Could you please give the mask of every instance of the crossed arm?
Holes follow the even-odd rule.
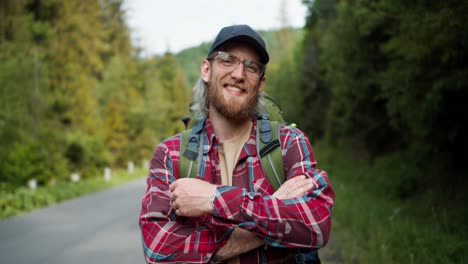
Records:
[[[249,251],[265,244],[264,240],[252,232],[241,228],[235,227],[228,239],[221,240],[229,231],[229,227],[217,226],[210,225],[210,229],[191,227],[188,223],[183,224],[173,220],[175,215],[179,217],[188,217],[195,222],[210,222],[213,205],[212,200],[217,186],[201,180],[184,178],[177,180],[169,186],[169,195],[165,197],[169,202],[164,203],[170,206],[165,207],[163,203],[153,201],[159,199],[165,196],[161,192],[156,197],[152,197],[153,202],[147,205],[153,208],[143,208],[140,223],[143,235],[144,249],[148,263],[170,262],[206,262],[206,258],[211,258],[216,252],[216,260],[223,261]],[[311,190],[314,186],[311,180],[303,176],[298,176],[287,181],[274,193],[274,197],[280,199],[289,199],[302,196],[306,192]],[[161,191],[154,185],[151,189],[155,192]],[[214,241],[222,241],[217,243]]]
[[[265,244],[263,240],[254,233],[241,228],[236,227],[225,245],[216,252],[216,259],[220,261],[224,261],[231,258],[249,251]],[[306,192],[311,191],[314,186],[313,181],[303,176],[299,176],[286,181],[272,196],[280,200],[296,198],[303,196]]]
[[[333,192],[330,187],[325,173],[315,169],[315,161],[306,159],[298,164],[297,159],[285,160],[285,167],[290,168],[288,175],[300,175],[307,171],[306,177],[292,176],[271,196],[265,196],[259,193],[250,193],[241,188],[225,186],[216,186],[204,181],[193,179],[175,179],[173,172],[173,164],[177,165],[166,146],[157,148],[152,161],[151,172],[148,178],[148,188],[143,199],[140,222],[146,259],[148,263],[174,263],[178,262],[199,263],[206,262],[216,254],[219,259],[223,260],[246,252],[264,244],[285,247],[302,247],[317,248],[323,246],[328,239],[330,224],[331,207],[333,203]]]

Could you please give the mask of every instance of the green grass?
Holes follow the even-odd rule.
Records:
[[[34,209],[46,207],[69,199],[78,197],[82,195],[95,192],[118,185],[131,180],[139,178],[147,174],[147,169],[140,168],[136,168],[134,173],[130,174],[123,170],[113,171],[111,181],[105,181],[103,177],[84,179],[78,182],[61,182],[54,185],[38,187],[36,190],[31,190],[25,187],[19,188],[12,192],[0,191],[0,220],[34,210]]]
[[[371,162],[357,159],[341,151],[330,149],[320,143],[314,146],[320,168],[327,171],[335,191],[336,197],[333,213],[332,235],[339,246],[345,263],[468,263],[468,249],[467,213],[465,207],[466,195],[458,193],[449,193],[454,190],[437,187],[431,188],[429,183],[420,183],[417,176],[420,172],[411,165],[416,158],[406,154],[397,154],[380,158]]]

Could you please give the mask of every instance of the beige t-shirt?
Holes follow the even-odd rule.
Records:
[[[227,185],[232,186],[232,176],[240,154],[244,145],[247,141],[249,139],[252,127],[252,122],[250,122],[249,127],[238,136],[234,138],[224,141],[219,144],[219,149],[218,149],[220,161],[221,176],[223,185]]]
[[[232,176],[240,154],[244,145],[247,141],[249,139],[253,123],[251,121],[248,128],[244,131],[238,136],[234,138],[224,141],[219,144],[219,154],[220,164],[222,183],[224,185],[232,186]],[[226,264],[239,264],[239,257],[235,257],[228,260]]]

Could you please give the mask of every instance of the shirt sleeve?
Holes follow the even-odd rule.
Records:
[[[160,144],[156,150],[152,158],[150,171],[147,180],[147,188],[142,201],[142,206],[139,221],[142,237],[144,255],[147,263],[205,263],[209,261],[215,251],[225,244],[232,228],[219,226],[210,226],[210,222],[211,215],[195,218],[177,217],[169,202],[169,185],[175,180],[173,166],[178,166],[178,163],[173,156],[169,155],[168,144],[177,144],[171,141],[167,141]]]
[[[282,147],[286,175],[288,179],[300,175],[305,175],[313,180],[315,186],[313,190],[302,197],[294,199],[281,200],[269,195],[253,192],[249,192],[245,189],[227,186],[218,186],[213,205],[213,220],[216,224],[223,225],[227,220],[238,223],[239,226],[256,233],[263,238],[267,244],[278,247],[319,248],[324,246],[328,241],[331,229],[331,215],[334,198],[334,194],[327,175],[325,172],[316,168],[316,163],[309,140],[302,132],[297,129],[282,126],[280,138]]]

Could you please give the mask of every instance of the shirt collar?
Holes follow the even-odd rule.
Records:
[[[218,146],[219,142],[214,133],[214,130],[211,122],[209,118],[207,118],[204,128],[205,143],[204,144],[204,154],[211,152],[213,148]],[[249,138],[246,143],[241,153],[239,158],[241,159],[247,156],[257,156],[256,141],[256,133],[257,125],[256,127],[257,122],[256,118],[254,118],[251,132]]]

